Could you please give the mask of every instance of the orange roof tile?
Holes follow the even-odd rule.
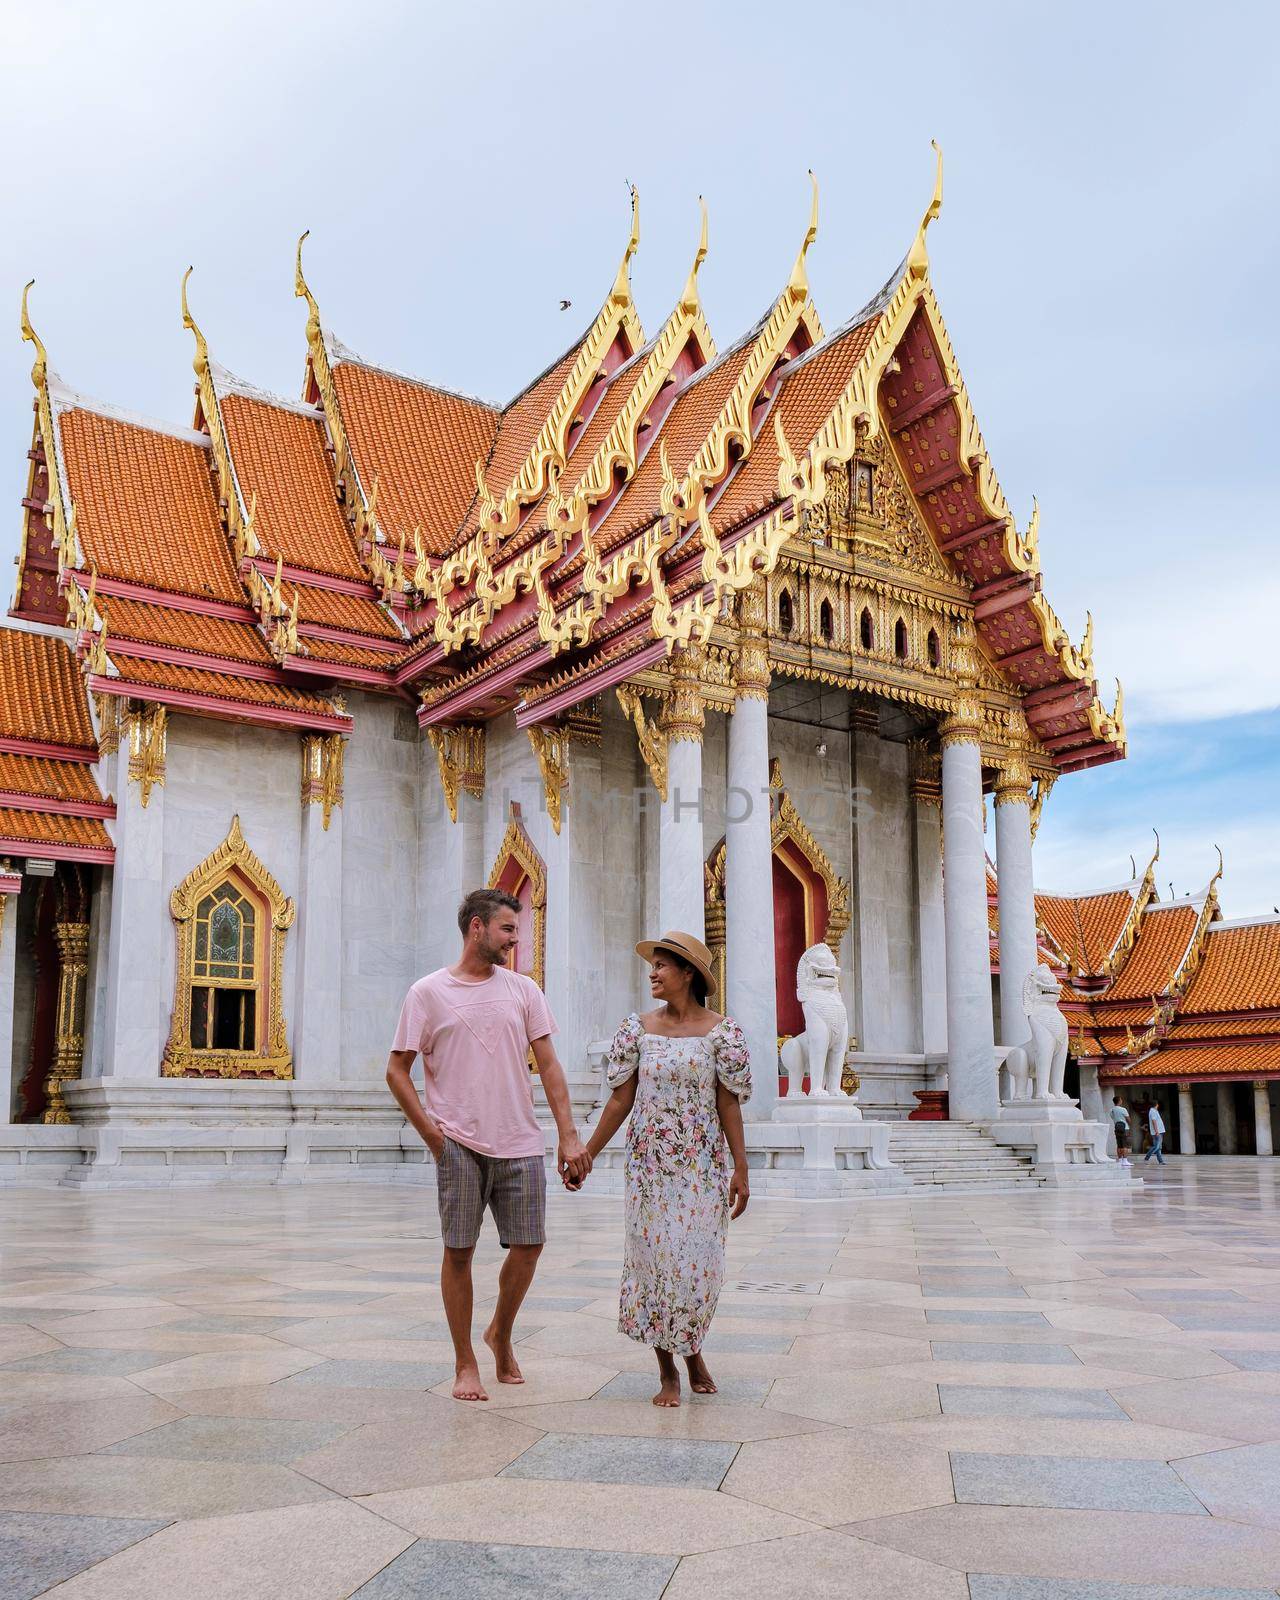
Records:
[[[264,640],[251,620],[240,622],[118,596],[98,596],[97,604],[108,632],[108,655],[116,642],[129,640],[160,645],[245,662],[271,664],[273,659]]]
[[[1251,1035],[1280,1033],[1280,1018],[1273,1016],[1234,1017],[1217,1015],[1210,1020],[1190,1021],[1176,1020],[1166,1036],[1169,1040],[1198,1039],[1215,1039],[1228,1036],[1239,1037]],[[1276,1005],[1264,1009],[1271,1011],[1280,1010]]]
[[[275,406],[235,392],[219,397],[219,409],[236,473],[247,506],[256,495],[254,529],[266,555],[282,555],[286,563],[337,576],[361,580],[365,578],[349,528],[336,499],[334,477],[326,451],[322,420],[289,407]]]
[[[1173,980],[1187,953],[1198,920],[1199,910],[1197,905],[1181,904],[1170,907],[1149,906],[1142,916],[1134,946],[1107,996],[1113,999],[1134,999],[1164,992]]]
[[[64,639],[0,626],[0,737],[97,749],[83,681],[72,649]]]
[[[491,494],[498,498],[504,495],[521,468],[563,389],[578,357],[583,340],[579,339],[563,356],[537,378],[503,409],[485,464],[486,482]],[[473,496],[468,500],[462,534],[469,535],[477,527],[478,507]],[[474,490],[474,470],[469,479]]]
[[[151,587],[241,603],[244,595],[218,515],[207,449],[187,440],[78,407],[59,414],[59,433],[78,534],[86,559],[101,575],[131,580]]]
[[[1126,1078],[1144,1078],[1153,1080],[1182,1079],[1194,1076],[1217,1076],[1245,1078],[1280,1072],[1280,1042],[1223,1041],[1223,1042],[1169,1050],[1161,1050],[1137,1063],[1123,1074]]]
[[[416,527],[420,528],[425,549],[434,554],[448,547],[475,497],[475,464],[487,458],[498,428],[499,412],[485,403],[350,361],[342,361],[332,369],[342,418],[366,495],[371,493],[375,471],[379,482],[377,513],[379,524],[394,543],[402,536],[410,545]]]
[[[0,791],[66,801],[98,803],[102,798],[88,764],[77,761],[65,761],[0,752]]]
[[[1187,1017],[1214,1012],[1280,1008],[1280,920],[1210,929],[1204,959],[1186,994],[1179,1014]]]
[[[101,820],[55,813],[0,808],[0,841],[21,840],[36,845],[62,845],[80,848],[112,848],[111,840]]]
[[[1133,905],[1133,893],[1128,888],[1079,897],[1035,895],[1036,911],[1051,938],[1072,961],[1078,972],[1090,976],[1099,974],[1124,927]]]
[[[664,443],[669,463],[678,479],[684,476],[710,432],[751,353],[750,341],[699,372],[675,398],[659,432],[659,439],[649,447],[632,480],[601,525],[605,544],[610,547],[656,520],[660,513],[660,496],[663,485],[660,442]]]
[[[779,416],[789,446],[801,455],[838,400],[866,350],[880,319],[878,314],[861,324],[841,331],[799,359],[784,376],[782,390],[760,430],[751,451],[740,464],[714,508],[714,523],[720,532],[728,531],[746,518],[776,502],[779,458],[773,416]]]
[[[122,657],[114,662],[123,681],[141,688],[170,689],[253,706],[274,707],[331,716],[334,708],[325,697],[272,682],[137,658]]]
[[[302,653],[310,660],[386,670],[393,669],[402,653],[354,646],[321,638],[303,635],[301,639]]]
[[[291,605],[295,586],[299,597],[298,616],[300,622],[328,626],[400,642],[403,638],[392,621],[376,602],[370,599],[308,585],[292,585],[287,579],[282,586],[285,602]]]

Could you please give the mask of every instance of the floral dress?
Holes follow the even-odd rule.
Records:
[[[717,1080],[745,1101],[752,1091],[747,1041],[737,1024],[727,1017],[703,1037],[672,1038],[646,1033],[638,1015],[632,1013],[618,1030],[606,1058],[606,1078],[614,1090],[638,1072],[637,1094],[627,1129],[625,1160],[625,1244],[619,1320],[619,1330],[641,1343],[689,1356],[699,1351],[715,1310],[724,1275],[730,1167],[716,1104]]]

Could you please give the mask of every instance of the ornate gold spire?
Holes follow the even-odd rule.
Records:
[[[196,353],[193,363],[193,369],[199,379],[203,380],[209,373],[209,351],[206,339],[190,312],[187,294],[187,285],[194,269],[190,264],[182,278],[180,296],[183,327],[192,332],[196,347]]]
[[[35,331],[29,318],[28,303],[29,291],[36,281],[33,277],[23,288],[21,299],[20,326],[22,339],[33,344],[36,351],[36,358],[31,371],[31,378],[34,386],[39,390],[46,386],[48,374],[47,354],[45,346]]]
[[[308,307],[309,315],[307,330],[308,341],[320,337],[321,325],[318,303],[307,285],[302,266],[302,247],[310,232],[309,228],[301,234],[297,242],[295,264],[295,297],[304,299]]]
[[[639,239],[639,194],[635,185],[630,185],[631,211],[631,228],[626,247],[616,275],[610,298],[616,305],[629,305],[631,300],[630,271],[630,263],[638,247]]]
[[[798,303],[807,298],[809,293],[806,258],[809,249],[816,239],[818,227],[818,184],[815,174],[809,168],[809,176],[812,188],[810,217],[808,226],[796,258],[788,284],[788,291],[792,299]]]
[[[941,149],[937,141],[932,139],[931,143],[936,155],[936,167],[934,187],[930,202],[926,208],[907,258],[907,266],[910,276],[917,280],[928,275],[929,265],[926,238],[928,228],[941,212],[943,196],[943,159]]]
[[[699,243],[686,283],[681,299],[680,308],[688,315],[692,316],[699,310],[700,302],[697,280],[699,270],[706,258],[708,251],[708,212],[704,198],[699,195],[699,204],[701,211],[701,227]]]

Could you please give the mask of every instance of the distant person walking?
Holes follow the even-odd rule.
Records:
[[[1149,1104],[1147,1112],[1147,1127],[1151,1140],[1151,1145],[1144,1157],[1144,1162],[1150,1160],[1154,1154],[1159,1165],[1165,1165],[1162,1149],[1165,1127],[1163,1119],[1156,1103],[1152,1100]]]
[[[591,1161],[573,1123],[566,1079],[550,1040],[556,1025],[538,984],[504,965],[518,938],[520,902],[503,891],[483,889],[469,892],[458,911],[463,950],[456,965],[438,970],[415,982],[405,998],[387,1068],[387,1082],[406,1117],[425,1142],[435,1162],[443,1251],[440,1285],[455,1354],[455,1400],[487,1401],[472,1343],[472,1259],[486,1208],[492,1213],[506,1257],[500,1272],[497,1304],[483,1338],[494,1356],[498,1383],[523,1383],[513,1347],[514,1320],[532,1281],[545,1238],[544,1134],[535,1117],[528,1057],[531,1048],[559,1135],[558,1168],[565,1181],[577,1187],[590,1171]],[[410,1076],[417,1054],[424,1060],[425,1107]]]
[[[1116,1145],[1118,1164],[1130,1165],[1131,1134],[1128,1108],[1118,1100],[1113,1099],[1111,1109]]]

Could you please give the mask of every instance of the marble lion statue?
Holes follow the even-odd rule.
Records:
[[[1041,964],[1026,976],[1023,987],[1022,1004],[1031,1032],[1026,1043],[1010,1050],[1004,1063],[1011,1080],[1011,1099],[1015,1101],[1034,1097],[1052,1100],[1066,1098],[1063,1087],[1068,1045],[1068,1025],[1059,1007],[1059,984],[1048,965]]]
[[[805,1017],[805,1032],[784,1042],[780,1057],[788,1076],[788,1098],[801,1094],[804,1076],[809,1076],[811,1096],[832,1096],[839,1095],[849,1033],[847,1011],[839,992],[840,969],[835,956],[827,944],[817,944],[804,952],[797,965],[796,993]]]

